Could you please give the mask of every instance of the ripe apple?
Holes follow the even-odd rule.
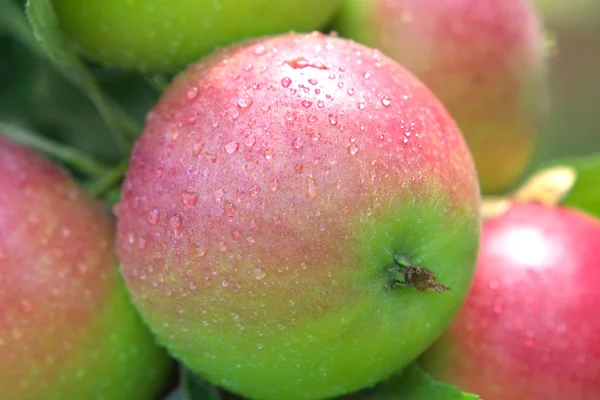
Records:
[[[0,136],[0,372],[0,398],[15,400],[43,399],[54,400],[87,399],[148,399],[164,386],[170,363],[165,351],[156,346],[151,335],[132,306],[119,273],[116,256],[113,249],[114,229],[111,219],[78,185],[59,168],[40,155]]]
[[[292,34],[254,40],[216,52],[179,75],[147,117],[145,130],[135,146],[124,186],[117,227],[118,248],[127,285],[145,321],[174,355],[212,383],[251,398],[282,400],[327,398],[377,383],[413,360],[443,332],[466,297],[474,266],[479,234],[479,190],[470,154],[457,126],[438,100],[414,76],[376,50],[337,38],[315,33],[304,35]]]
[[[597,400],[600,392],[600,252],[600,221],[573,209],[525,203],[511,206],[508,212],[485,222],[473,285],[465,305],[447,333],[423,358],[424,367],[433,375],[462,389],[479,394],[486,400]]]
[[[340,4],[340,0],[146,0],[106,0],[100,1],[52,0],[62,27],[86,56],[106,66],[156,71],[177,71],[218,47],[256,36],[291,31],[309,31],[320,28],[330,20]]]
[[[482,191],[488,193],[502,192],[508,189],[521,177],[529,163],[546,106],[546,72],[542,30],[538,16],[526,0],[371,0],[344,0],[342,10],[333,26],[342,35],[379,49],[412,72],[427,85],[442,102],[457,122],[468,143],[477,168]]]

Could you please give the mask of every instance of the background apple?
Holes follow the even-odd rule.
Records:
[[[597,400],[600,389],[600,322],[598,305],[600,301],[600,222],[590,216],[571,209],[533,204],[515,204],[506,213],[485,222],[475,277],[467,302],[448,332],[423,358],[423,364],[433,375],[462,389],[476,393],[486,400],[509,400],[516,399],[539,400]]]
[[[377,51],[345,40],[316,33],[309,35],[285,35],[251,41],[217,52],[179,75],[147,117],[145,130],[134,149],[119,208],[118,246],[127,285],[145,321],[175,356],[209,381],[252,399],[320,399],[349,392],[377,383],[413,360],[443,332],[464,300],[472,276],[479,237],[479,190],[470,153],[455,123],[437,99],[413,75]],[[395,266],[401,270],[408,265],[424,267],[452,289],[442,293],[392,286],[403,274],[389,269]]]
[[[0,136],[0,272],[0,385],[2,398],[14,400],[44,399],[53,400],[88,399],[150,399],[164,385],[171,364],[164,350],[157,347],[132,306],[120,277],[113,247],[114,234],[112,220],[65,173],[38,154]]]
[[[91,1],[69,0],[53,0],[61,25],[69,36],[74,40],[85,55],[104,65],[147,70],[176,71],[218,47],[251,37],[294,30],[309,31],[320,28],[330,20],[340,4],[340,0],[176,0],[135,0],[131,1],[115,0]]]
[[[545,59],[542,30],[538,16],[526,0],[506,0],[500,1],[474,0],[345,0],[334,27],[342,36],[349,37],[381,50],[407,68],[425,83],[443,103],[457,122],[468,143],[475,161],[482,190],[487,193],[502,192],[510,188],[524,173],[532,156],[534,145],[546,108],[545,75]]]

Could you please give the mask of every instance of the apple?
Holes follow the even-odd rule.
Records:
[[[538,15],[526,0],[506,0],[500,1],[478,0],[344,0],[341,11],[333,26],[340,34],[379,49],[412,72],[427,85],[442,102],[457,122],[472,152],[483,193],[495,193],[507,191],[520,179],[529,164],[541,124],[546,113],[546,63],[542,28]]]
[[[476,393],[486,400],[596,400],[600,392],[600,290],[600,221],[573,209],[529,203],[513,204],[506,213],[488,220],[484,224],[478,261],[472,288],[460,314],[442,339],[423,356],[422,363],[428,371],[438,378],[465,390]]]
[[[39,154],[0,136],[0,372],[1,398],[15,400],[37,399],[58,400],[85,399],[132,399],[147,400],[163,387],[172,364],[165,351],[154,344],[153,338],[132,306],[118,269],[116,255],[113,249],[114,225],[110,217],[61,169]]]
[[[322,28],[333,16],[340,4],[340,0],[146,0],[106,0],[100,1],[52,0],[62,28],[85,56],[106,66],[140,70],[172,72],[177,71],[218,47],[256,36],[291,31],[309,31]]]
[[[456,124],[435,96],[410,73],[377,51],[349,41],[317,33],[289,34],[252,40],[215,52],[178,76],[148,115],[144,131],[134,148],[123,189],[117,226],[119,253],[126,282],[135,303],[146,323],[175,357],[212,383],[249,398],[278,400],[317,399],[335,396],[375,384],[410,363],[444,331],[464,300],[472,278],[479,237],[479,189],[472,158]]]

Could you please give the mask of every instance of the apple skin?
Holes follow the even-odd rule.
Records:
[[[576,210],[532,204],[512,205],[507,214],[485,221],[478,261],[472,288],[463,308],[447,333],[422,358],[423,366],[437,378],[479,395],[488,400],[596,400],[600,391],[600,323],[598,304],[600,300],[600,222]]]
[[[526,0],[505,0],[501,1],[473,0],[344,0],[341,11],[333,25],[340,35],[379,49],[412,72],[429,87],[442,102],[457,122],[471,150],[478,172],[481,188],[484,193],[504,192],[516,183],[528,167],[547,108],[547,72],[542,29],[538,15]]]
[[[117,266],[116,254],[113,249],[114,231],[113,220],[78,185],[59,168],[37,153],[0,136],[0,369],[0,386],[3,399],[19,400],[124,399],[148,400],[165,384],[171,363],[164,350],[156,346],[150,333],[131,304]]]
[[[340,0],[157,0],[106,0],[100,1],[52,0],[62,28],[87,57],[105,66],[139,70],[171,72],[178,71],[218,47],[228,45],[248,38],[291,31],[307,32],[321,28],[332,19],[340,4]]]
[[[322,399],[372,385],[412,361],[444,331],[466,296],[474,267],[479,234],[479,190],[473,163],[460,131],[438,100],[410,73],[378,52],[350,41],[315,33],[304,35],[291,34],[253,40],[215,53],[180,74],[148,115],[145,130],[135,146],[124,185],[117,226],[118,248],[127,285],[143,318],[171,353],[212,383],[253,399]],[[413,287],[388,289],[396,252],[433,271],[441,282],[453,288],[445,293],[419,292]]]

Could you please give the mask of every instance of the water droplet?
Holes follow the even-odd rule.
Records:
[[[295,172],[298,174],[302,173],[303,169],[303,165],[301,164],[296,164],[295,167]]]
[[[318,80],[313,78],[309,78],[311,79],[308,79],[308,81],[311,85],[315,85],[318,84]]]
[[[225,151],[227,154],[231,154],[235,153],[238,149],[239,147],[239,143],[236,141],[232,140],[225,144]]]
[[[211,163],[215,163],[217,159],[217,157],[214,153],[206,152],[204,155],[206,160]]]
[[[238,106],[242,108],[246,108],[250,107],[253,103],[253,98],[246,94],[244,95],[238,99]]]
[[[180,215],[176,214],[171,217],[169,222],[170,222],[171,227],[176,231],[178,231],[181,227],[182,223],[182,219]]]
[[[273,150],[271,149],[266,149],[264,152],[264,156],[267,160],[271,160],[273,158],[275,154]]]
[[[256,280],[262,280],[266,275],[266,273],[263,269],[259,268],[254,268],[252,272],[253,272],[253,275]]]
[[[199,93],[198,88],[196,87],[194,87],[187,92],[187,96],[190,101],[191,101],[197,98]]]
[[[295,149],[301,149],[304,145],[304,141],[300,138],[295,138],[292,144]]]
[[[364,110],[366,106],[364,102],[362,101],[361,100],[358,104],[359,111],[360,110]]]
[[[291,85],[292,81],[289,77],[284,77],[281,81],[281,83],[284,88],[288,88]]]
[[[329,121],[331,125],[337,125],[338,122],[337,117],[332,114],[329,114]]]
[[[229,282],[227,280],[223,280],[221,283],[221,285],[224,289],[225,288],[229,286]]]
[[[306,196],[309,198],[313,199],[317,197],[317,191],[318,185],[313,175],[309,175],[306,179],[307,189]]]
[[[363,75],[363,78],[368,79],[370,79],[371,75],[369,72],[365,72]]]
[[[258,195],[261,191],[260,187],[256,185],[254,185],[250,188],[249,192],[252,197],[254,197]]]
[[[391,103],[391,100],[387,97],[385,97],[381,99],[381,103],[386,107],[389,107]]]
[[[271,181],[269,185],[271,191],[277,191],[279,188],[280,184],[278,180],[276,179],[275,179]]]
[[[316,142],[320,139],[321,139],[321,135],[318,133],[320,132],[312,131],[310,135],[310,138]]]
[[[295,121],[297,118],[296,114],[290,111],[289,111],[284,114],[284,118],[288,121]]]
[[[406,144],[408,143],[408,138],[404,137],[406,138],[403,138],[403,143]]]
[[[199,143],[195,143],[193,147],[193,156],[196,157],[201,153],[204,147],[204,142],[197,142]]]
[[[236,206],[232,203],[228,201],[225,201],[223,206],[223,210],[225,214],[229,215],[233,215],[236,211]]]
[[[323,64],[319,62],[311,62],[306,59],[307,58],[302,57],[298,57],[294,59],[289,61],[284,62],[294,69],[301,69],[309,67],[312,68],[323,70],[327,70],[329,68]]]
[[[160,216],[159,214],[159,210],[155,208],[156,209],[151,210],[148,215],[147,217],[148,221],[151,225],[157,225],[159,221]]]
[[[347,90],[348,95],[352,96],[354,93],[355,92],[353,88],[351,88]]]
[[[254,146],[256,142],[255,136],[249,135],[247,137],[246,135],[244,142],[246,146],[246,147],[250,148]]]
[[[246,240],[249,245],[254,245],[256,241],[253,236],[248,236],[247,235]]]
[[[203,257],[207,254],[208,250],[205,246],[201,246],[196,249],[196,253],[199,257]]]
[[[222,188],[218,188],[213,192],[214,198],[215,196],[215,201],[220,201],[222,198],[224,194],[224,189]]]
[[[312,102],[311,102],[307,100],[303,100],[301,103],[304,108],[310,108],[312,106]]]
[[[260,227],[257,222],[255,218],[252,218],[249,222],[249,228],[252,232],[256,232],[260,230]]]
[[[323,108],[324,106],[324,102],[321,100],[320,99],[317,103],[317,105],[319,108]]]
[[[358,148],[355,143],[351,143],[348,148],[348,152],[352,155],[354,155],[358,152]]]
[[[185,206],[195,206],[197,203],[199,195],[197,193],[190,190],[186,190],[181,193],[181,197],[180,199],[181,203]]]
[[[311,116],[310,114],[307,118],[307,120],[310,122],[315,122],[319,119],[316,116],[311,114]]]

